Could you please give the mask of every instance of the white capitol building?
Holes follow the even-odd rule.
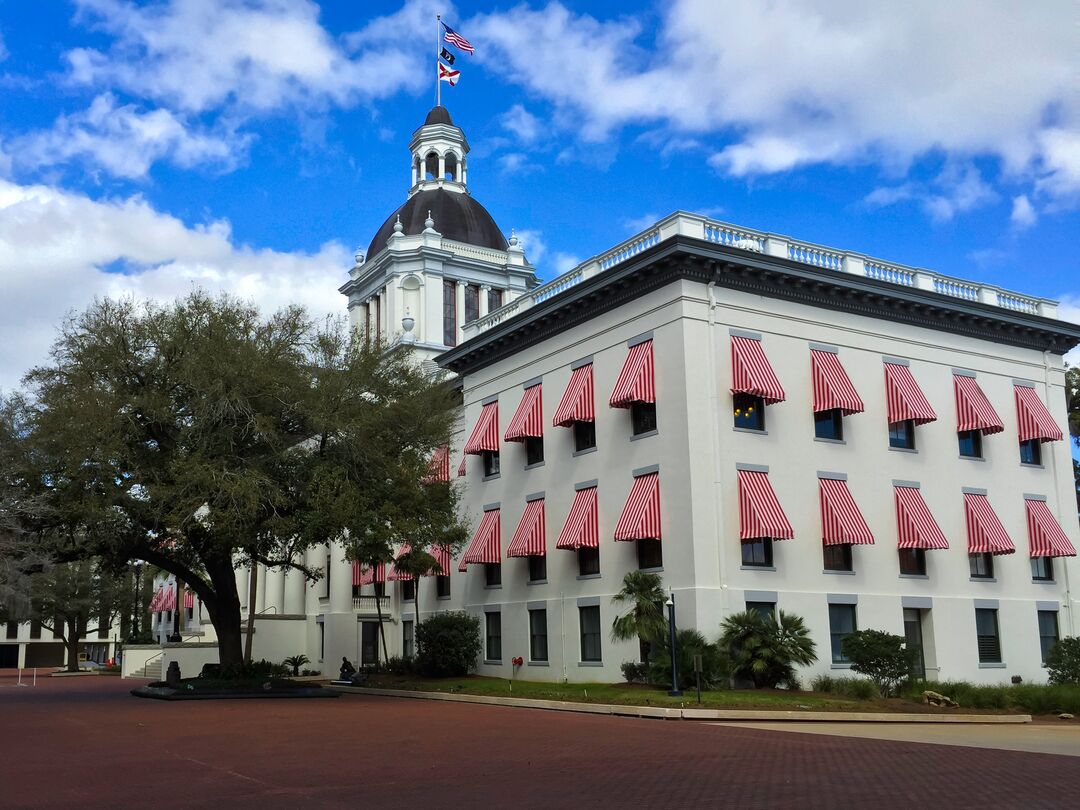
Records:
[[[359,572],[337,547],[309,551],[308,564],[328,567],[328,577],[310,586],[296,572],[261,571],[257,581],[255,656],[276,659],[305,651],[315,667],[333,673],[343,655],[367,664],[382,656],[377,630],[381,612],[390,655],[411,654],[417,611],[463,610],[481,616],[485,654],[477,669],[482,675],[577,681],[621,681],[620,664],[640,658],[638,645],[610,640],[614,595],[631,570],[657,571],[676,598],[677,622],[715,640],[723,617],[747,608],[791,611],[804,617],[818,645],[818,662],[801,676],[846,669],[838,641],[854,628],[900,633],[919,648],[926,677],[996,683],[1014,676],[1044,682],[1044,653],[1057,637],[1077,634],[1077,514],[1066,426],[1063,354],[1080,341],[1080,326],[1057,320],[1055,302],[680,212],[541,286],[516,239],[508,240],[467,189],[469,144],[444,107],[435,107],[409,143],[412,180],[407,201],[386,220],[342,287],[354,326],[415,344],[420,359],[456,373],[462,396],[460,431],[439,469],[463,487],[463,509],[476,535],[441,576],[403,583],[389,570]],[[239,593],[247,603],[247,574],[239,572]]]

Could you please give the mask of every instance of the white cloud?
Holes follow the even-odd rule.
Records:
[[[940,223],[949,221],[958,214],[967,212],[997,199],[998,195],[985,181],[977,168],[971,165],[948,164],[930,184],[909,182],[898,186],[876,188],[863,198],[863,202],[872,207],[884,207],[909,201],[917,201],[933,220]]]
[[[1059,296],[1058,319],[1074,324],[1080,324],[1080,294],[1064,294]],[[1064,355],[1064,359],[1070,366],[1080,366],[1080,345]]]
[[[1010,0],[926,0],[889,4],[844,0],[811,5],[795,0],[749,3],[738,0],[673,0],[648,52],[639,47],[640,24],[628,17],[602,22],[553,2],[542,8],[516,7],[512,12],[481,15],[468,23],[481,62],[553,104],[555,122],[589,140],[601,140],[620,127],[661,125],[675,134],[708,134],[733,142],[713,148],[712,165],[735,176],[785,171],[811,163],[877,162],[894,174],[921,156],[939,153],[962,163],[981,156],[999,157],[1006,172],[1030,180],[1041,174],[1040,188],[1049,195],[1080,187],[1080,96],[1075,95],[1075,48],[1073,27],[1060,22],[1073,17],[1071,0],[1051,0],[1026,6],[1021,15]],[[931,215],[944,219],[976,204],[941,194],[926,203]],[[557,52],[561,58],[538,72],[533,54]]]
[[[51,129],[12,139],[11,146],[15,161],[21,168],[37,168],[65,163],[74,160],[83,160],[99,166],[115,176],[132,179],[144,177],[154,162],[166,158],[184,168],[207,164],[230,170],[250,141],[249,137],[225,131],[214,133],[192,129],[179,117],[163,108],[144,113],[132,104],[119,106],[111,93],[97,96],[86,111],[60,117]]]
[[[1028,228],[1034,225],[1038,219],[1037,214],[1029,199],[1026,195],[1019,195],[1013,198],[1010,220],[1015,229],[1019,230]]]
[[[624,219],[622,223],[626,230],[632,233],[636,233],[643,230],[655,224],[661,219],[662,216],[650,211],[640,216],[632,218]]]
[[[0,389],[11,390],[28,368],[43,361],[64,313],[85,308],[94,296],[133,295],[140,298],[170,299],[195,287],[230,293],[256,302],[267,311],[293,303],[305,304],[313,314],[343,313],[345,303],[336,290],[351,262],[348,250],[336,243],[325,244],[317,253],[288,253],[236,244],[226,220],[191,226],[172,216],[158,211],[138,196],[124,199],[96,201],[80,194],[38,185],[24,186],[0,179],[0,283],[5,293],[0,299],[0,317],[5,325],[5,340],[0,346]],[[122,265],[125,272],[107,272]]]
[[[501,121],[504,127],[515,135],[522,143],[529,144],[537,140],[543,132],[543,125],[537,117],[528,111],[520,104],[515,104],[505,113],[501,117]]]

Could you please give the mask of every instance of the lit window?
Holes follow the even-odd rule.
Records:
[[[765,407],[763,398],[743,393],[733,395],[733,409],[734,427],[743,429],[763,431],[765,427]]]

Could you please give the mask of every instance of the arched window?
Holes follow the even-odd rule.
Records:
[[[445,168],[444,179],[455,181],[459,179],[458,172],[458,158],[456,154],[451,152],[445,156],[444,165]]]
[[[423,179],[433,180],[438,178],[439,162],[439,156],[434,152],[430,152],[425,159],[425,178]]]

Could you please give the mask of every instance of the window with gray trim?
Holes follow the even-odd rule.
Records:
[[[973,458],[982,458],[982,434],[979,430],[958,431],[959,456]]]
[[[581,662],[598,662],[602,661],[601,638],[601,619],[599,606],[580,606],[579,610],[581,651]]]
[[[770,619],[775,617],[776,605],[772,602],[750,601],[746,601],[745,606],[746,611],[757,613],[762,619]]]
[[[889,446],[892,448],[903,449],[915,449],[915,425],[913,420],[907,420],[889,424]]]
[[[578,550],[579,576],[585,576],[600,574],[600,555],[599,548],[595,548],[580,546]]]
[[[436,581],[437,597],[444,598],[449,598],[451,594],[451,590],[450,575],[436,575]]]
[[[1039,610],[1037,613],[1041,654],[1041,661],[1045,666],[1050,651],[1059,640],[1058,610]]]
[[[501,563],[484,563],[485,579],[485,583],[487,587],[492,587],[501,585]]]
[[[596,433],[595,422],[589,421],[574,421],[573,426],[575,448],[575,452],[579,452],[597,447],[596,446]]]
[[[632,435],[637,436],[657,430],[656,403],[638,401],[633,401],[631,405]]]
[[[849,604],[829,604],[829,614],[832,663],[849,663],[849,659],[844,655],[842,647],[844,638],[857,630],[856,606]]]
[[[528,564],[529,582],[536,582],[546,580],[547,576],[546,555],[532,555],[527,558]]]
[[[529,610],[530,654],[530,660],[536,662],[548,662],[547,615],[546,609],[538,608]]]
[[[814,413],[815,431],[815,437],[820,439],[843,440],[843,415],[841,409],[831,409]]]
[[[456,290],[456,282],[452,280],[443,280],[443,344],[452,347],[457,345]]]
[[[741,557],[743,566],[752,567],[773,567],[773,551],[771,538],[759,538],[757,539],[748,539],[741,542]]]
[[[1041,442],[1038,438],[1020,442],[1019,448],[1021,464],[1041,465]]]
[[[1054,581],[1053,559],[1050,557],[1032,557],[1030,560],[1031,573],[1033,581],[1046,582],[1050,582]]]
[[[485,615],[485,660],[496,661],[502,660],[501,635],[501,613],[497,612],[487,612]]]
[[[410,620],[404,620],[402,623],[402,654],[403,658],[409,659],[413,657],[414,653],[414,622]]]
[[[989,553],[977,553],[973,554],[969,554],[969,569],[971,578],[978,579],[992,579],[994,576],[994,568],[993,555]]]
[[[898,550],[899,565],[901,574],[910,575],[926,575],[927,571],[925,549],[919,548],[903,548]]]
[[[750,430],[765,431],[765,403],[762,397],[744,393],[733,394],[733,421],[734,427]]]
[[[979,663],[1002,663],[1002,658],[998,622],[998,611],[994,609],[975,608],[975,613],[978,655]]]

